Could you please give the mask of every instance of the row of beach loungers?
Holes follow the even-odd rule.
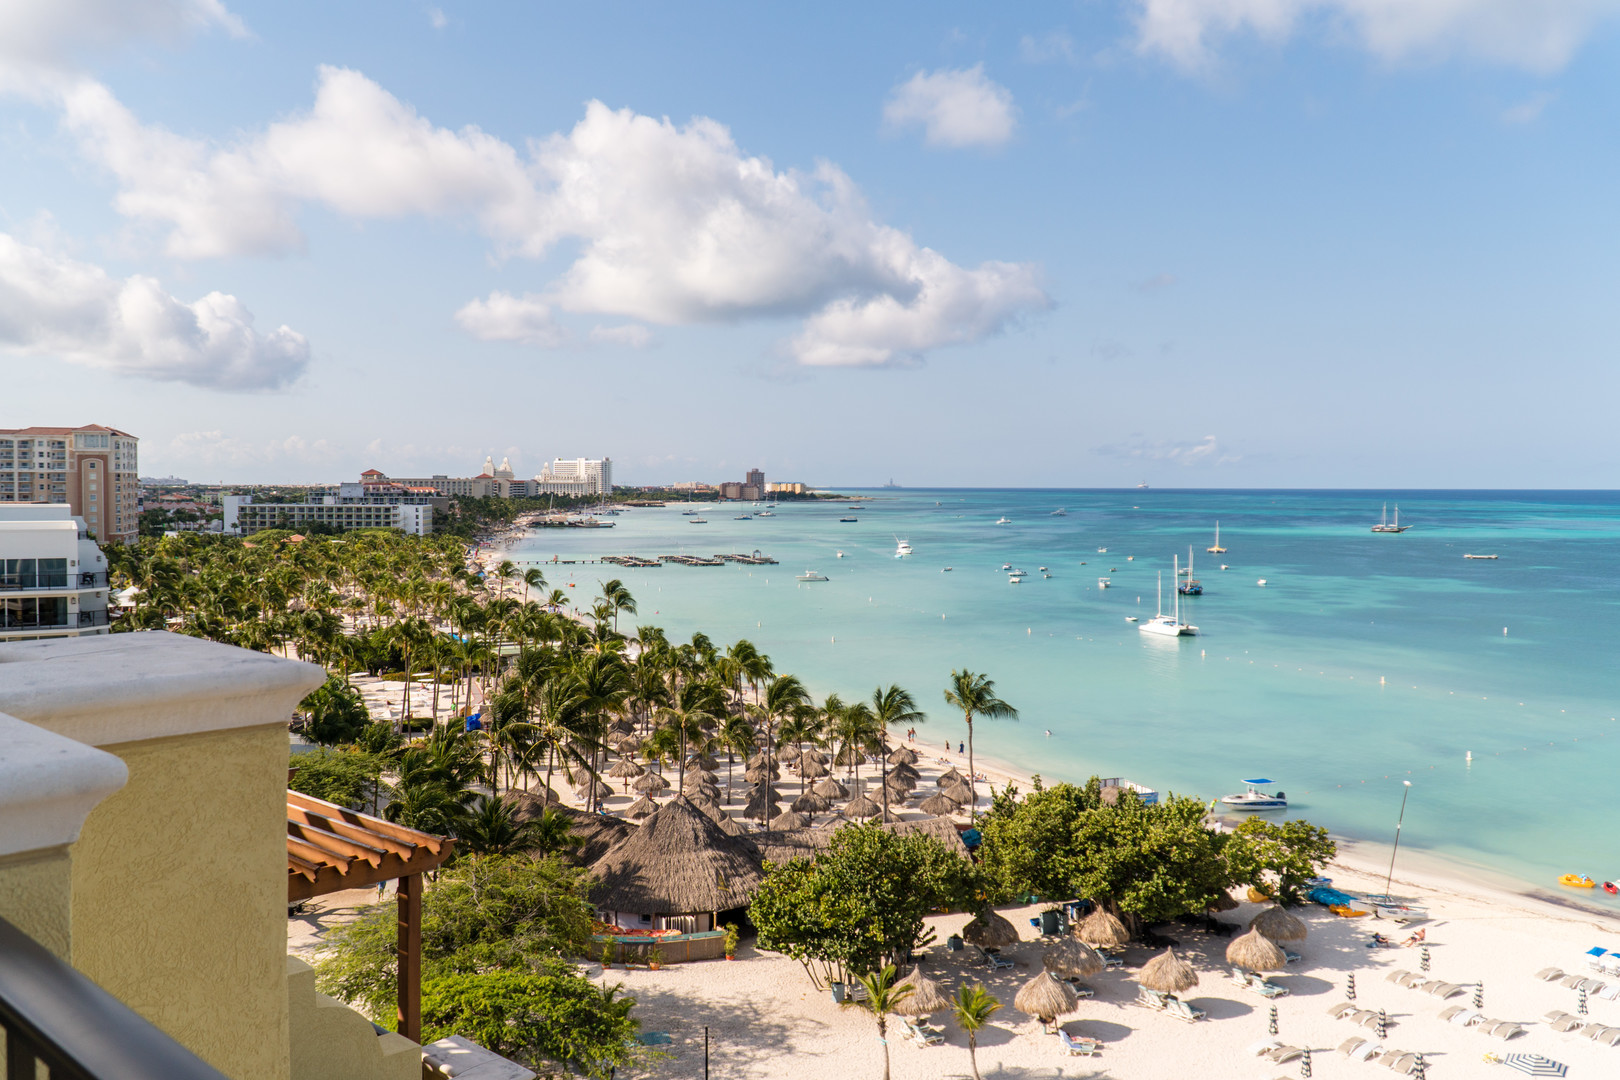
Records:
[[[1558,1010],[1554,1010],[1547,1013],[1544,1018],[1545,1022],[1556,1031],[1569,1034],[1576,1034],[1611,1047],[1620,1046],[1620,1028],[1612,1027],[1597,1023],[1588,1022],[1587,1018],[1577,1016]]]
[[[1267,981],[1264,975],[1233,966],[1230,981],[1241,988],[1256,992],[1269,999],[1287,995],[1290,990]]]
[[[1536,977],[1545,982],[1556,982],[1559,986],[1569,989],[1584,990],[1590,995],[1609,1000],[1620,998],[1620,983],[1608,984],[1602,981],[1574,974],[1566,974],[1561,968],[1549,967],[1536,973]]]
[[[1380,1045],[1369,1040],[1358,1038],[1352,1038],[1339,1046],[1337,1051],[1353,1061],[1362,1061],[1380,1064],[1399,1074],[1405,1075],[1413,1073],[1417,1067],[1418,1057],[1417,1053],[1398,1050],[1386,1050]]]
[[[1430,979],[1422,975],[1404,970],[1397,969],[1387,974],[1385,981],[1397,984],[1406,988],[1418,990],[1443,999],[1466,992],[1474,983],[1457,984]]]
[[[1165,1012],[1174,1017],[1189,1022],[1194,1022],[1204,1019],[1207,1013],[1181,1000],[1174,994],[1152,990],[1143,986],[1138,986],[1138,997],[1133,1004],[1157,1011]]]
[[[1507,1040],[1524,1034],[1527,1028],[1514,1022],[1497,1020],[1486,1017],[1480,1012],[1461,1006],[1453,1006],[1439,1013],[1440,1020],[1456,1025],[1475,1028],[1485,1034]]]

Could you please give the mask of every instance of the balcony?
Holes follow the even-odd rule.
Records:
[[[78,612],[78,621],[77,625],[81,628],[107,626],[109,615],[108,610],[82,611]]]
[[[108,586],[107,572],[80,573],[78,588],[82,589],[103,588]]]
[[[66,572],[54,573],[43,573],[0,574],[0,591],[45,590],[64,590],[68,588],[68,576]],[[103,583],[105,585],[105,573],[102,573]]]

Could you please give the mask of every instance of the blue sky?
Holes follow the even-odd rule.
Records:
[[[216,0],[13,0],[0,11],[0,425],[103,422],[141,434],[144,471],[206,480],[335,481],[363,470],[466,473],[491,453],[532,474],[549,456],[612,455],[623,483],[732,478],[747,468],[817,484],[1108,486],[1613,487],[1620,168],[1620,0],[1094,0],[1050,5],[774,5],[227,3]]]

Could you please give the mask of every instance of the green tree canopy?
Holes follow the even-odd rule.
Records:
[[[924,917],[935,910],[961,905],[972,892],[973,873],[969,862],[932,837],[916,834],[900,836],[872,824],[839,828],[826,851],[769,868],[749,907],[760,948],[782,953],[800,961],[817,984],[873,973],[927,943]]]
[[[1303,903],[1303,887],[1307,880],[1318,875],[1325,864],[1336,855],[1337,849],[1326,829],[1301,820],[1274,823],[1258,818],[1248,818],[1226,839],[1225,854],[1234,883],[1252,886],[1273,896],[1286,906]]]
[[[288,788],[350,808],[360,808],[373,801],[383,765],[382,758],[374,754],[351,748],[334,750],[323,748],[319,750],[294,755],[289,762],[295,770]]]
[[[304,734],[313,742],[325,746],[354,742],[371,722],[369,713],[359,693],[341,677],[332,674],[323,685],[310,693],[299,705],[308,717]]]
[[[547,1060],[566,1064],[592,1078],[605,1078],[647,1056],[635,1041],[640,1024],[629,1015],[635,1000],[620,996],[620,986],[601,987],[576,976],[537,974],[520,971],[491,971],[442,975],[424,982],[422,998],[423,1038],[430,1041],[458,1033],[499,1054],[538,1069]]]

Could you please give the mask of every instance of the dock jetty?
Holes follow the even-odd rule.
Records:
[[[599,562],[634,568],[656,568],[665,564],[675,564],[685,566],[720,566],[730,563],[761,566],[778,565],[778,561],[756,550],[751,554],[720,553],[711,557],[683,554],[665,554],[653,559],[627,555],[616,555],[602,556]]]

